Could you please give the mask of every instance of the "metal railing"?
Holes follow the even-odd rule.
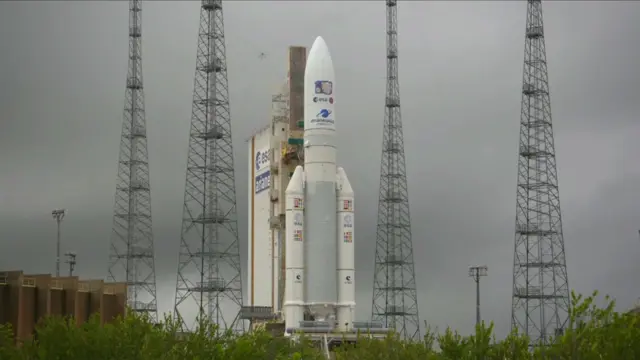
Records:
[[[88,283],[78,283],[77,290],[79,292],[90,292],[91,290],[91,285]]]
[[[61,290],[63,289],[63,282],[60,280],[52,280],[50,284],[50,289]]]
[[[36,279],[34,278],[28,277],[24,277],[21,282],[23,287],[36,287]]]

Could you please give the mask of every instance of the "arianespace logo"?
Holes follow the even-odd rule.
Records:
[[[323,109],[315,116],[320,117],[325,119],[328,118],[332,113],[332,111],[328,109]]]
[[[269,155],[268,150],[263,150],[265,151],[257,151],[255,157],[255,167],[256,171],[259,171],[263,169],[268,165],[269,161]]]
[[[326,124],[333,124],[334,120],[331,115],[332,115],[332,111],[328,109],[321,109],[318,113],[315,118],[311,120],[311,123]]]

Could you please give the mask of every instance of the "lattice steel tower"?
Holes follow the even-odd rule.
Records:
[[[222,0],[202,0],[201,5],[200,20],[187,168],[175,303],[175,314],[181,317],[183,329],[193,330],[197,323],[194,311],[198,319],[208,319],[217,324],[222,331],[230,329],[240,332],[244,330],[244,322],[239,319],[239,310],[243,304],[240,257],[239,250],[231,121],[229,104]]]
[[[541,0],[528,0],[526,26],[519,150],[513,287],[512,326],[530,337],[532,346],[542,342],[546,344],[555,335],[561,333],[567,324],[570,302],[561,217],[551,113]]]
[[[156,279],[155,274],[149,174],[144,97],[143,91],[141,31],[141,0],[129,0],[129,57],[126,83],[125,100],[117,179],[113,225],[111,240],[109,272],[108,278],[113,281],[125,281],[128,286],[128,304],[134,311],[147,313],[154,322],[157,318]]]
[[[379,200],[373,293],[372,321],[380,321],[386,326],[394,329],[405,339],[418,339],[420,335],[411,228],[410,212],[406,174],[403,134],[401,117],[398,75],[397,18],[397,0],[387,0],[386,30],[387,36],[387,84],[386,89]]]

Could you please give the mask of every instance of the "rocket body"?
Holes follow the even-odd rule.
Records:
[[[319,37],[314,43],[309,53],[305,70],[304,144],[305,200],[305,244],[306,277],[305,288],[305,303],[318,321],[332,321],[331,316],[335,317],[335,307],[337,300],[337,288],[335,271],[337,267],[336,220],[335,212],[336,206],[336,160],[337,156],[333,102],[334,90],[334,71],[331,56],[323,39]]]
[[[334,90],[335,76],[331,56],[324,40],[319,36],[310,50],[305,70],[304,144],[304,167],[297,166],[286,190],[287,203],[286,222],[286,256],[287,277],[285,289],[285,320],[287,328],[299,328],[305,312],[315,321],[324,321],[341,329],[350,328],[355,305],[353,233],[353,191],[343,169],[336,167],[337,150],[334,105]],[[289,279],[290,273],[295,279]]]

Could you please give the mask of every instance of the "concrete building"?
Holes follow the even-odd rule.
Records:
[[[283,85],[272,98],[272,110],[271,119],[248,140],[249,152],[249,206],[248,257],[247,282],[248,286],[246,306],[242,309],[242,316],[254,324],[281,319],[281,312],[284,295],[285,273],[285,196],[284,192],[296,166],[303,164],[303,149],[302,145],[304,104],[304,76],[307,52],[306,47],[290,46],[288,53],[288,73]]]
[[[98,313],[102,324],[110,322],[118,316],[125,314],[126,294],[126,285],[122,283],[106,283],[102,280],[80,280],[76,277],[55,277],[48,274],[39,274],[33,275],[25,274],[21,271],[0,271],[0,324],[11,323],[17,341],[24,341],[33,335],[36,324],[42,318],[48,316],[72,316],[78,325],[83,324],[93,313]]]

